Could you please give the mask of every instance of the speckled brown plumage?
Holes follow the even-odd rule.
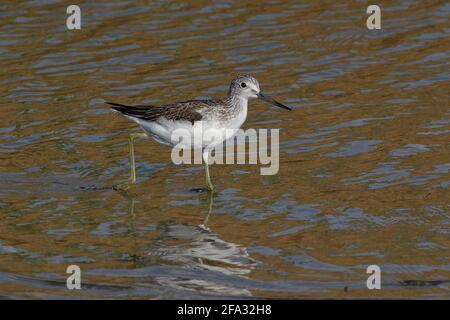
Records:
[[[156,121],[162,117],[171,120],[185,120],[193,123],[202,119],[202,115],[198,111],[208,106],[208,102],[197,100],[193,100],[162,106],[141,105],[131,106],[116,103],[108,102],[107,103],[113,106],[113,109],[125,115],[148,121]]]

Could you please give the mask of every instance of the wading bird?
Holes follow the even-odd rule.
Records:
[[[247,116],[248,100],[258,98],[275,106],[289,110],[292,109],[261,93],[258,82],[254,77],[247,75],[241,75],[232,80],[227,96],[219,100],[192,100],[159,106],[139,105],[131,106],[110,102],[105,102],[111,105],[113,109],[140,125],[146,133],[132,133],[129,138],[129,144],[131,175],[130,182],[135,184],[136,178],[134,151],[134,142],[136,138],[151,136],[159,143],[174,147],[177,141],[173,141],[172,136],[175,130],[182,128],[191,132],[193,137],[195,131],[199,129],[204,132],[210,129],[223,131],[222,140],[216,141],[215,145],[233,136],[239,129],[245,121]],[[197,145],[193,140],[192,147],[197,148],[202,148],[202,157],[205,164],[207,190],[213,191],[214,188],[209,174],[208,157],[214,145],[209,141],[201,141]]]

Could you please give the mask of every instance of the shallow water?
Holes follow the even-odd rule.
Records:
[[[66,4],[59,1],[3,1],[0,5],[0,110],[0,297],[12,298],[125,298],[302,297],[403,297],[450,298],[449,233],[450,185],[449,32],[450,5],[445,1],[391,1],[382,3],[382,31],[368,31],[365,25],[365,3],[271,1],[264,4],[244,2],[182,4],[161,2],[105,1],[82,4],[82,31],[66,30]],[[111,189],[128,178],[127,134],[138,131],[135,124],[111,112],[103,101],[161,104],[203,97],[219,97],[226,93],[229,81],[236,73],[250,73],[260,81],[261,87],[295,110],[289,112],[252,101],[245,128],[280,128],[280,170],[277,176],[261,176],[257,165],[215,165],[211,169],[218,193],[212,198],[196,189],[204,186],[204,171],[200,165],[172,165],[169,149],[149,140],[136,142],[138,181],[126,194]],[[82,271],[82,291],[68,291],[65,286],[67,265],[78,264]],[[375,263],[382,271],[382,290],[368,290],[366,268]]]

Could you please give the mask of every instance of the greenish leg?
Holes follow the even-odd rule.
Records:
[[[205,163],[206,178],[206,182],[208,189],[208,190],[212,192],[214,189],[214,187],[211,181],[210,175],[209,173],[208,156],[208,152],[209,151],[205,150],[203,152],[203,159]]]
[[[135,166],[134,147],[134,140],[138,138],[143,138],[147,136],[145,133],[134,133],[129,135],[129,147],[130,167],[130,174],[131,172],[130,181],[133,185],[136,181],[136,171]]]
[[[213,200],[214,194],[213,192],[209,192],[208,194],[208,198],[209,208],[207,214],[204,219],[203,224],[200,225],[201,228],[205,229],[210,230],[207,225],[209,220],[209,216],[211,215],[213,207]]]

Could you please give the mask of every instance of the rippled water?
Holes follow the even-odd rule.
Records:
[[[23,2],[3,1],[0,5],[0,220],[0,296],[12,298],[53,298],[58,297],[115,298],[291,297],[450,297],[449,220],[450,194],[449,24],[450,6],[446,1],[389,1],[382,5],[382,31],[369,31],[366,27],[366,2],[309,1],[301,4],[286,1],[213,3],[199,0],[196,4],[127,1],[82,3],[82,31],[66,30],[66,2],[36,0]],[[110,187],[126,181],[128,174],[127,134],[139,131],[133,123],[112,113],[103,101],[161,104],[201,97],[219,97],[226,93],[229,81],[238,73],[250,73],[260,80],[261,87],[295,110],[288,112],[254,101],[244,128],[280,128],[280,172],[275,176],[261,176],[257,165],[214,165],[211,174],[219,192],[211,199],[207,193],[192,190],[204,186],[204,168],[194,165],[174,166],[170,159],[170,150],[151,141],[137,141],[138,183],[127,193],[118,193]],[[70,291],[65,288],[66,269],[71,263],[81,266],[83,291]],[[382,272],[382,290],[366,289],[367,265],[378,264]]]

